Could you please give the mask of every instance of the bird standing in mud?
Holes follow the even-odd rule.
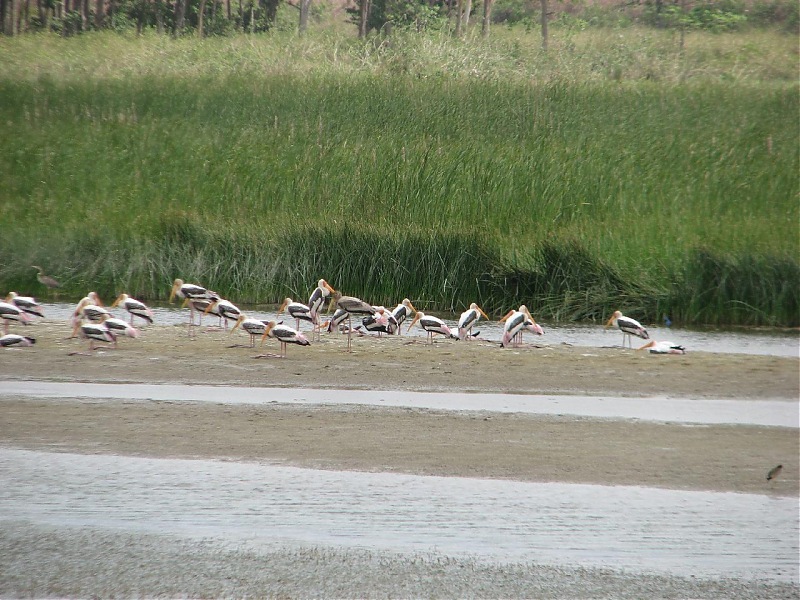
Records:
[[[469,309],[461,314],[458,324],[458,335],[459,339],[466,341],[470,339],[472,327],[477,323],[482,315],[487,321],[489,318],[486,314],[477,304],[473,302],[470,305]]]
[[[278,324],[274,321],[270,321],[266,324],[264,333],[262,335],[262,346],[266,337],[270,337],[278,340],[281,345],[281,357],[286,358],[286,352],[287,344],[291,343],[303,346],[309,346],[310,342],[303,334],[292,328],[286,325]]]
[[[348,335],[348,340],[347,351],[352,353],[352,315],[367,315],[371,316],[377,314],[377,309],[368,303],[358,298],[350,296],[342,296],[340,292],[336,292],[335,297],[337,308],[344,310],[347,315],[348,325],[347,331]]]
[[[535,321],[531,315],[526,305],[520,305],[518,310],[511,310],[499,321],[505,323],[504,328],[504,332],[501,341],[501,347],[508,347],[514,340],[514,345],[517,346],[521,343],[522,336],[522,332],[526,330],[538,335],[543,335],[544,331]]]
[[[133,325],[133,317],[136,316],[146,321],[151,324],[153,323],[153,314],[150,308],[140,301],[129,296],[125,293],[121,293],[112,304],[111,307],[121,306],[123,308],[130,314],[130,324]]]
[[[629,342],[629,346],[632,348],[632,340],[631,336],[634,335],[643,339],[649,339],[649,335],[646,329],[637,321],[629,317],[624,316],[622,312],[617,310],[611,316],[604,327],[614,327],[620,330],[623,334],[623,349],[625,345],[626,336]]]
[[[418,321],[421,327],[427,332],[427,337],[429,345],[433,343],[433,335],[436,333],[443,335],[450,338],[454,337],[452,332],[448,326],[439,318],[429,315],[424,314],[423,312],[417,311],[415,316],[407,330],[407,334]]]
[[[335,294],[336,290],[324,279],[320,279],[317,286],[312,293],[308,303],[309,311],[312,321],[312,337],[315,333],[318,338],[321,331],[319,313],[325,301],[331,294]]]

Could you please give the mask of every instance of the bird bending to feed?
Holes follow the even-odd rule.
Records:
[[[21,309],[26,313],[41,317],[44,317],[43,309],[39,303],[34,298],[25,296],[20,296],[15,292],[14,291],[7,293],[6,302],[14,305]]]
[[[336,330],[348,317],[348,313],[343,309],[337,309],[334,313],[331,319],[321,324],[320,327],[330,333]]]
[[[670,341],[662,341],[650,340],[649,342],[637,349],[638,350],[647,350],[653,354],[678,354],[682,355],[686,353],[685,347]]]
[[[347,329],[348,337],[348,342],[347,351],[352,352],[352,324],[351,315],[376,315],[377,309],[366,302],[358,298],[350,296],[342,296],[339,292],[335,292],[336,307],[345,311],[347,315],[348,325]]]
[[[151,324],[153,323],[153,314],[150,308],[140,301],[133,298],[124,293],[119,295],[111,306],[113,308],[117,306],[120,306],[126,310],[130,315],[130,324],[133,325],[133,317],[136,316],[146,321]]]
[[[111,317],[111,314],[100,303],[99,298],[95,292],[91,292],[79,302],[74,311],[72,319],[77,326],[84,317],[91,322],[95,323],[99,323],[105,318]]]
[[[56,280],[48,275],[44,274],[43,269],[39,266],[34,265],[31,267],[38,270],[37,276],[37,280],[43,285],[50,289],[55,289],[61,287],[60,283]]]
[[[433,344],[433,335],[436,333],[450,337],[454,337],[452,332],[448,326],[440,319],[431,315],[427,315],[421,311],[417,311],[415,316],[407,330],[407,334],[413,326],[419,321],[421,327],[427,332],[428,343]]]
[[[13,347],[29,347],[36,343],[35,338],[13,334],[7,334],[0,337],[0,347],[12,348]]]
[[[281,356],[286,358],[286,352],[287,344],[291,343],[303,346],[309,346],[310,342],[302,333],[286,325],[278,324],[274,321],[270,321],[266,324],[264,333],[262,335],[262,346],[266,337],[270,337],[278,340],[281,345]]]
[[[203,312],[203,314],[215,314],[223,321],[226,329],[228,320],[236,322],[241,314],[241,310],[228,300],[223,299],[219,299],[209,304]]]
[[[132,338],[137,338],[140,332],[127,322],[121,319],[110,317],[106,317],[100,322],[114,335],[113,347],[117,349],[117,338],[122,335]]]
[[[417,312],[415,308],[408,298],[404,298],[392,311],[392,315],[397,322],[397,333],[401,335],[401,327],[403,323],[412,312],[416,313]]]
[[[398,327],[397,321],[388,310],[381,306],[377,306],[375,314],[363,317],[362,324],[365,329],[370,332],[377,332],[380,337],[384,333],[390,334],[394,334]]]
[[[511,310],[499,321],[505,323],[504,328],[504,332],[501,341],[501,347],[508,347],[514,341],[514,346],[518,346],[521,342],[522,336],[522,332],[527,330],[536,335],[543,335],[544,331],[535,321],[525,305],[521,305],[518,310]]]
[[[303,303],[293,301],[292,298],[287,297],[278,309],[277,314],[281,314],[284,310],[288,313],[290,317],[295,319],[296,323],[296,327],[299,332],[300,320],[311,322],[313,326],[313,319],[311,315],[311,308]]]
[[[89,340],[89,350],[90,352],[96,349],[95,342],[100,341],[98,342],[116,343],[116,335],[102,323],[88,323],[80,326],[79,335],[83,338]]]
[[[319,336],[320,330],[320,324],[319,313],[325,301],[331,294],[335,294],[336,290],[328,284],[327,280],[320,279],[317,286],[312,293],[309,299],[308,306],[310,310],[310,315],[312,319],[312,334],[315,333]]]
[[[611,316],[605,326],[606,328],[612,326],[620,330],[623,334],[623,349],[625,345],[626,336],[629,342],[629,345],[632,349],[632,335],[645,339],[650,339],[647,331],[637,320],[624,316],[621,311],[617,310]]]
[[[249,334],[250,340],[250,348],[255,347],[255,340],[256,336],[262,336],[265,332],[268,321],[259,320],[247,317],[242,313],[229,333],[232,334],[240,327],[247,333]]]
[[[8,335],[9,322],[13,320],[21,323],[25,325],[29,324],[32,320],[30,316],[22,309],[13,304],[6,302],[0,302],[0,318],[2,318],[4,322],[4,328],[3,333]]]
[[[482,315],[487,321],[489,318],[486,314],[477,304],[473,302],[470,305],[469,309],[461,314],[458,324],[458,338],[466,341],[470,339],[473,326],[477,323]]]
[[[186,283],[181,279],[175,279],[170,294],[169,301],[171,304],[176,296],[180,298],[184,299],[184,306],[188,303],[190,308],[189,331],[190,337],[194,334],[193,330],[194,322],[194,313],[198,308],[192,301],[213,301],[219,299],[217,294],[201,286],[194,284]],[[207,305],[204,305],[204,310]]]
[[[767,477],[766,476],[767,481],[770,481],[774,479],[779,475],[782,470],[783,466],[781,463],[773,468],[768,472]]]

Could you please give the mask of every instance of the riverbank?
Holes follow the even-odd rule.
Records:
[[[77,398],[4,397],[0,401],[0,445],[38,451],[162,458],[211,459],[323,469],[548,482],[589,483],[796,497],[800,493],[797,428],[686,424],[481,411],[452,411],[390,407],[299,405],[280,403],[231,405],[211,402],[138,401]],[[279,350],[271,339],[263,348],[229,347],[235,340],[247,344],[247,337],[202,330],[191,340],[184,326],[146,326],[139,339],[121,339],[117,350],[104,349],[85,356],[87,342],[69,338],[65,323],[45,321],[27,329],[38,338],[35,347],[1,351],[0,380],[26,380],[202,384],[360,389],[626,395],[631,397],[672,396],[704,400],[719,398],[797,402],[798,359],[694,352],[681,356],[656,356],[619,348],[532,347],[501,349],[495,344],[440,341],[431,346],[418,338],[355,338],[353,354],[346,353],[344,336],[329,336],[307,348],[289,346],[287,359],[267,356]],[[727,579],[705,579],[528,564],[497,565],[430,555],[408,555],[316,547],[257,552],[165,537],[7,521],[0,536],[0,596],[209,597],[278,596],[285,597],[503,597],[580,598],[796,598],[797,585]],[[785,465],[780,477],[768,483],[766,472],[777,463]]]

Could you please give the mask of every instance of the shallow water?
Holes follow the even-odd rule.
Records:
[[[678,328],[653,327],[649,325],[648,329],[652,339],[673,341],[686,347],[688,351],[700,351],[795,357],[800,356],[800,338],[797,332],[773,331],[711,330],[707,331]],[[550,345],[567,344],[583,347],[598,347],[621,346],[623,336],[617,330],[606,329],[601,325],[570,325],[542,323],[546,335],[536,337],[526,333],[526,341]],[[156,323],[164,325],[178,325],[188,321],[189,310],[169,307],[153,307]],[[474,329],[482,339],[499,342],[502,336],[502,324],[496,322],[480,322]],[[68,321],[75,305],[63,304],[42,304],[48,319],[61,319]],[[277,315],[274,311],[251,309],[246,309],[248,316],[262,320],[283,319],[285,323],[294,326],[294,321],[285,314]],[[403,328],[403,334],[418,337],[425,337],[425,333],[418,325],[407,334],[408,320]],[[458,316],[451,319],[444,318],[445,322],[455,330]],[[127,318],[127,314],[121,310],[114,310],[115,317]],[[213,324],[217,319],[205,317],[204,323]],[[633,343],[635,347],[645,342],[636,338]],[[301,330],[309,329],[308,323],[302,323]]]
[[[798,499],[745,494],[677,491],[635,487],[617,487],[327,471],[234,462],[93,456],[0,449],[0,521],[28,521],[37,525],[104,528],[124,533],[154,533],[209,540],[240,548],[270,550],[282,545],[373,549],[404,553],[429,552],[446,556],[470,556],[486,562],[524,561],[545,564],[605,567],[703,577],[736,577],[798,582]]]
[[[677,423],[758,425],[798,428],[800,424],[800,413],[797,402],[774,400],[701,400],[674,398],[632,398],[601,396],[576,396],[469,393],[458,392],[452,393],[364,390],[349,390],[294,388],[271,388],[195,385],[118,384],[22,381],[4,381],[0,387],[0,403],[4,396],[30,396],[52,398],[85,398],[102,399],[204,402],[223,404],[264,404],[274,402],[297,404],[350,404],[466,411],[482,411],[626,419]]]

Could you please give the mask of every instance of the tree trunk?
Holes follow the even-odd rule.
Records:
[[[491,19],[491,12],[494,0],[484,0],[484,8],[482,26],[482,37],[487,38],[489,34]]]
[[[8,31],[10,36],[14,36],[19,34],[19,17],[21,2],[21,0],[11,0],[10,7],[10,21]]]
[[[303,35],[307,30],[311,4],[311,0],[299,0],[300,4],[299,7],[300,11],[299,20],[299,26],[298,30],[300,35]]]
[[[205,11],[206,0],[200,0],[200,4],[199,8],[198,17],[197,36],[202,38],[204,33],[203,30],[204,11]]]
[[[456,7],[456,16],[455,37],[460,39],[462,31],[462,13],[463,9],[462,0],[457,0]]]
[[[468,32],[469,20],[472,7],[472,0],[466,0],[466,4],[464,7],[464,11],[462,16],[463,20],[462,27],[463,33],[466,35]]]
[[[175,22],[175,27],[174,36],[176,37],[181,36],[185,25],[185,20],[186,4],[187,0],[176,0],[175,15],[176,13]]]
[[[104,26],[105,10],[105,0],[96,0],[95,8],[94,23],[96,29],[100,29]]]
[[[543,51],[547,52],[548,48],[548,32],[547,11],[548,7],[547,0],[541,0],[541,11],[542,13],[541,18],[542,40],[542,47]]]
[[[155,13],[157,33],[159,35],[163,35],[165,30],[164,22],[165,6],[163,0],[156,0],[154,7]]]
[[[359,0],[360,7],[359,20],[359,33],[358,37],[362,39],[366,37],[367,31],[368,20],[370,5],[370,0]]]

